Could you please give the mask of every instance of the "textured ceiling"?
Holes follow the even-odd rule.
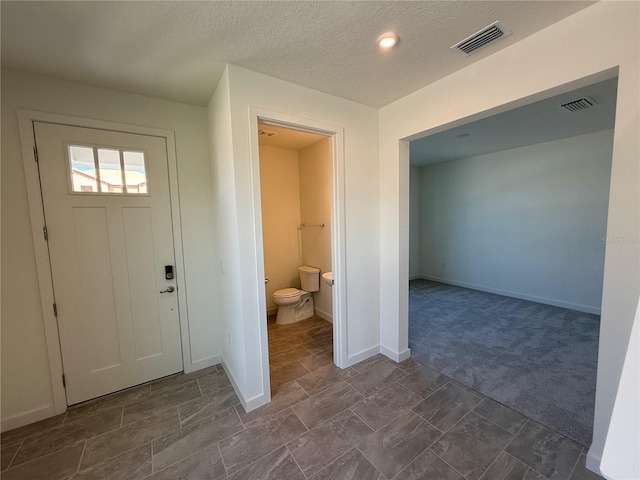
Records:
[[[1,53],[3,66],[106,87],[198,105],[207,105],[225,65],[229,63],[374,107],[383,106],[572,14],[595,2],[551,1],[240,1],[175,2],[135,1],[123,2],[101,1],[39,2],[2,0],[1,5]],[[449,49],[451,45],[497,20],[514,33],[468,56]],[[381,52],[374,43],[378,35],[389,30],[397,31],[401,41],[392,52]]]
[[[463,125],[413,141],[410,145],[410,164],[416,166],[420,166],[501,151],[515,148],[614,128],[616,107],[617,77],[559,95],[477,121]],[[586,96],[594,100],[596,105],[588,109],[572,113],[563,109],[559,106]]]
[[[276,147],[299,150],[319,141],[326,137],[323,135],[295,130],[273,125],[258,123],[258,129],[274,133],[272,136],[262,135],[258,136],[259,145]]]

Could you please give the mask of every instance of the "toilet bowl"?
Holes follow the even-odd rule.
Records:
[[[276,324],[287,324],[297,322],[312,317],[314,313],[313,299],[311,293],[319,290],[319,269],[307,266],[303,266],[298,268],[302,289],[292,288],[286,288],[275,291],[272,295],[272,299],[278,307]]]
[[[293,288],[286,288],[275,292],[272,296],[274,302],[278,307],[276,320],[276,324],[287,324],[299,321],[312,317],[314,313],[313,300],[310,293]]]

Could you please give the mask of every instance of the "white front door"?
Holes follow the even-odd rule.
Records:
[[[34,127],[60,340],[68,405],[74,404],[183,370],[176,282],[166,270],[175,266],[166,145],[165,138],[54,124],[35,122]]]

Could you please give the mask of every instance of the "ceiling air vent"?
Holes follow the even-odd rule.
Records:
[[[457,49],[466,54],[469,54],[493,41],[511,34],[511,32],[507,30],[497,21],[470,36],[452,46],[451,49]]]
[[[272,131],[263,129],[259,129],[258,131],[258,135],[261,136],[271,137],[277,134],[277,132]]]
[[[585,97],[560,105],[564,109],[570,112],[575,112],[584,110],[592,107],[597,104],[594,100],[589,97]]]

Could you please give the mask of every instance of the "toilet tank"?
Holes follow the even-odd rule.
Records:
[[[314,267],[306,266],[299,266],[298,270],[301,283],[301,289],[307,292],[314,292],[319,291],[319,279],[320,269]]]

